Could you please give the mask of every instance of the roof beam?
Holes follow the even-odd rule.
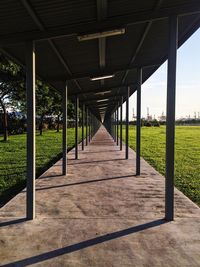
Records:
[[[106,38],[104,37],[105,38],[100,38],[98,39],[99,53],[99,64],[101,69],[103,69],[105,67],[106,63]],[[97,17],[98,21],[101,21],[106,19],[107,15],[107,0],[97,0]],[[104,80],[100,80],[101,86],[104,86]]]
[[[125,66],[112,68],[104,68],[104,70],[94,71],[82,73],[75,73],[71,75],[61,76],[63,77],[58,76],[54,76],[46,77],[46,79],[50,82],[56,82],[61,80],[65,80],[69,81],[77,79],[81,79],[85,78],[96,77],[105,76],[117,73],[117,72],[121,72],[129,70],[130,71],[142,67],[143,69],[146,68],[157,67],[161,64],[159,63],[155,63],[149,62],[149,64],[147,65],[141,65],[143,66],[136,64],[130,64],[129,66]]]
[[[120,95],[114,96],[113,95],[109,96],[105,95],[107,96],[96,97],[95,99],[95,97],[91,98],[86,98],[88,99],[82,100],[80,98],[80,102],[86,102],[97,101],[97,102],[98,105],[99,104],[105,104],[107,101],[121,97]],[[107,99],[104,101],[102,100]],[[98,102],[98,101],[100,101],[102,102]]]
[[[129,65],[135,64],[134,63],[136,58],[139,53],[140,50],[149,31],[152,25],[153,21],[149,21],[146,26],[144,31],[138,44],[136,50],[135,50],[133,55],[130,61]],[[158,10],[161,7],[163,0],[158,0],[154,9],[154,11]],[[129,72],[129,70],[126,70],[125,74],[124,75],[122,80],[122,84],[124,83]]]
[[[32,40],[43,40],[62,37],[65,36],[83,33],[83,31],[88,33],[106,30],[108,29],[112,29],[124,26],[130,24],[135,24],[158,20],[165,19],[172,15],[184,16],[185,15],[197,14],[200,13],[200,1],[191,1],[186,4],[177,5],[172,7],[163,8],[155,11],[144,11],[136,13],[130,13],[125,15],[112,17],[107,19],[103,21],[93,21],[76,24],[65,25],[57,27],[49,28],[44,31],[30,31],[19,33],[14,33],[6,35],[1,35],[0,41],[0,45],[9,44],[13,44],[20,43]]]
[[[114,90],[112,91],[119,89],[119,88],[123,90],[124,89],[128,87],[126,86],[130,86],[132,89],[134,85],[137,85],[134,83],[130,83],[132,84],[126,84],[122,85],[120,84],[119,86],[113,87],[108,87],[106,86],[98,88],[94,90],[89,90],[78,93],[76,92],[69,94],[71,93],[67,94],[72,97],[72,96],[79,95],[84,95],[93,93],[97,93],[110,90]]]
[[[24,6],[28,13],[31,17],[35,23],[41,31],[45,32],[46,29],[45,28],[42,22],[31,5],[28,0],[21,0],[22,5]],[[47,40],[52,49],[57,56],[60,62],[63,66],[65,69],[67,73],[67,75],[69,75],[71,76],[72,74],[65,60],[56,46],[52,40],[49,39]],[[74,81],[76,85],[79,89],[80,91],[82,90],[79,84],[75,79]]]

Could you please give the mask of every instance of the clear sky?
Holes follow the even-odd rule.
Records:
[[[187,116],[194,117],[194,111],[198,116],[198,111],[200,115],[200,29],[199,29],[178,49],[177,66],[177,76],[176,107],[176,118],[186,117]],[[142,117],[146,117],[147,113],[147,106],[149,109],[149,113],[157,118],[163,111],[166,115],[166,92],[167,66],[166,61],[142,86]],[[133,107],[136,114],[136,93],[130,97],[130,115],[129,119],[132,120],[133,111]],[[124,106],[124,115],[125,113],[125,104]]]

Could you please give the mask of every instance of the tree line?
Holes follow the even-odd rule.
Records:
[[[22,123],[26,122],[26,102],[25,73],[24,68],[15,63],[3,54],[0,54],[0,116],[1,114],[0,121],[1,119],[0,127],[3,129],[0,129],[3,134],[3,140],[6,141],[8,140],[9,130],[9,121],[14,121],[14,112],[17,111],[17,113],[23,115],[18,119]],[[41,135],[43,130],[45,120],[47,116],[56,118],[56,130],[59,132],[62,115],[62,97],[60,93],[42,81],[37,79],[36,82],[36,118],[37,126]],[[72,102],[68,102],[68,118],[74,119],[74,106]]]

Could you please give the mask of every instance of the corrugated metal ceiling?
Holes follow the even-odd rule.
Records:
[[[113,37],[107,37],[105,41],[105,54],[100,53],[98,39],[83,42],[79,42],[76,35],[79,31],[67,36],[61,36],[50,41],[46,40],[36,42],[36,66],[38,74],[53,86],[62,91],[63,82],[73,76],[83,77],[69,82],[68,81],[69,93],[71,96],[77,93],[91,92],[80,96],[80,99],[86,101],[90,97],[98,99],[101,95],[94,94],[95,91],[105,90],[109,88],[115,88],[107,95],[114,97],[125,94],[124,85],[131,85],[131,93],[135,91],[136,75],[136,70],[124,71],[132,66],[150,66],[143,69],[143,82],[149,77],[167,57],[168,33],[168,19],[164,19],[155,21],[146,21],[135,24],[119,24],[125,16],[142,12],[146,14],[166,8],[170,15],[170,8],[178,6],[182,7],[185,4],[190,5],[191,10],[193,4],[200,9],[200,1],[180,0],[114,0],[97,0],[89,1],[81,0],[77,1],[53,0],[33,0],[29,1],[23,0],[18,1],[12,0],[1,0],[0,3],[1,14],[0,19],[0,40],[4,40],[8,36],[16,39],[20,43],[16,44],[1,45],[3,49],[24,64],[25,63],[24,48],[23,42],[25,37],[42,32],[47,33],[53,29],[58,31],[67,25],[75,30],[78,24],[78,30],[85,33],[85,27],[80,27],[84,23],[97,23],[97,11],[102,12],[103,18],[106,14],[108,16],[98,24],[98,28],[105,28],[107,19],[116,19],[116,25],[126,28],[126,34]],[[180,45],[200,26],[200,14],[186,15],[179,18],[179,41]],[[104,70],[114,70],[122,68],[121,72],[116,72],[115,77],[109,80],[104,80],[104,83],[97,82],[91,82],[88,76],[92,73],[104,72]],[[99,11],[99,2],[107,9]],[[100,66],[100,58],[105,61],[105,67]],[[20,42],[21,35],[23,37],[21,43]]]

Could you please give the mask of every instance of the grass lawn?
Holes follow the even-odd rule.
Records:
[[[22,134],[20,135],[13,135],[9,136],[8,142],[4,142],[2,137],[0,137],[0,203],[5,201],[10,198],[8,197],[23,188],[25,184],[26,174],[26,134]],[[37,176],[39,176],[62,156],[62,131],[58,132],[47,130],[49,131],[44,131],[42,136],[36,133],[36,170]],[[67,133],[68,135],[68,150],[74,146],[75,138],[75,128],[69,128]],[[79,128],[79,136],[81,140],[81,128]]]
[[[176,187],[196,203],[200,206],[200,126],[176,126],[175,154],[175,183]],[[159,172],[165,176],[165,144],[166,134],[165,136],[166,129],[164,125],[160,127],[141,127],[141,156],[155,168]],[[135,135],[136,137],[136,130],[135,126],[130,126],[130,135],[129,144],[131,148],[135,150],[136,146],[135,144],[136,142]],[[125,138],[125,129],[123,129],[123,138]]]

